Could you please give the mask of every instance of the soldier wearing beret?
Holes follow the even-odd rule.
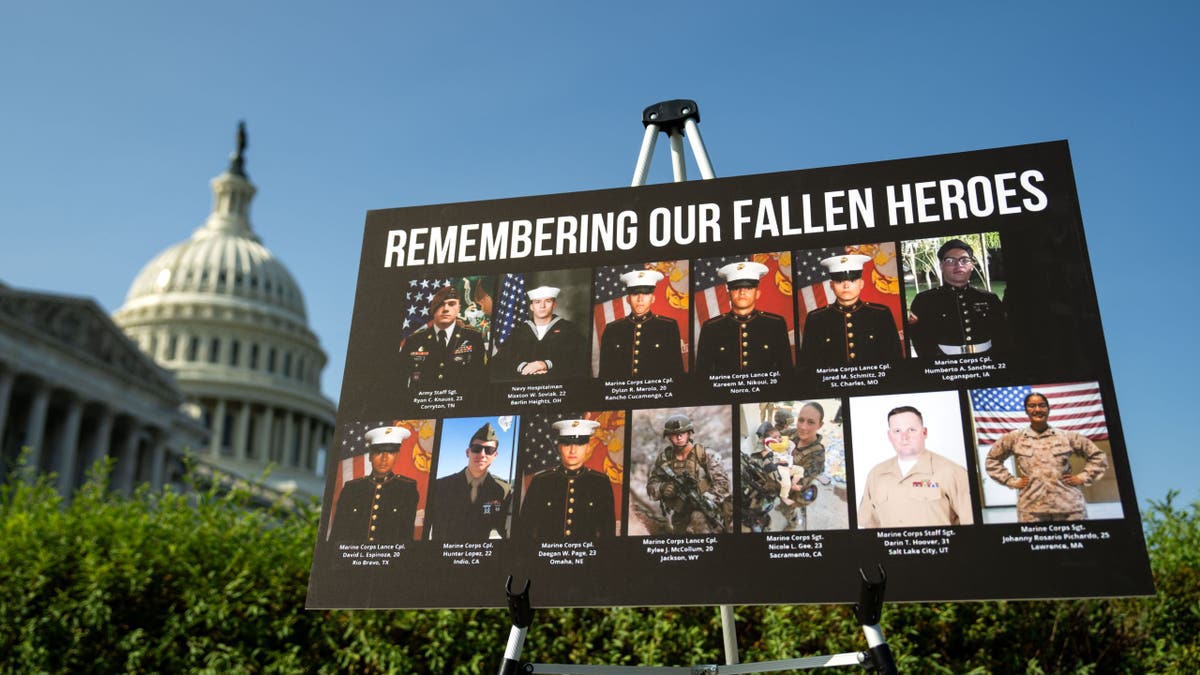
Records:
[[[975,288],[969,284],[976,264],[972,247],[962,240],[952,238],[940,247],[937,254],[943,282],[942,286],[918,293],[909,307],[908,324],[913,346],[918,356],[926,358],[936,358],[948,355],[965,355],[983,353],[1004,353],[1009,347],[1009,331],[1002,302],[995,294]]]
[[[369,430],[366,435],[372,474],[345,483],[339,495],[332,525],[331,539],[336,543],[362,543],[393,544],[412,541],[419,497],[415,480],[392,472],[401,444],[411,434],[406,428],[394,426],[385,426]]]
[[[541,286],[528,291],[530,319],[516,325],[497,355],[492,370],[494,378],[500,380],[552,379],[557,380],[586,375],[587,348],[581,333],[572,322],[554,313],[560,288]]]
[[[766,265],[748,261],[729,264],[719,269],[718,274],[725,280],[731,311],[704,321],[700,329],[695,370],[697,376],[766,371],[788,372],[792,366],[791,348],[785,319],[779,315],[757,309],[756,304],[760,295],[759,280],[768,270]]]
[[[637,378],[682,377],[683,371],[680,332],[678,324],[672,319],[658,315],[650,311],[655,301],[655,286],[665,277],[655,270],[638,270],[619,275],[625,287],[631,314],[606,324],[601,338],[599,368],[599,376],[606,379]]]
[[[432,297],[430,304],[431,321],[411,334],[401,345],[402,380],[410,390],[447,388],[466,389],[477,387],[482,381],[486,359],[486,350],[482,334],[457,320],[462,307],[458,291],[451,285],[441,287]]]
[[[509,483],[490,473],[489,468],[498,455],[498,439],[492,424],[486,423],[473,434],[466,450],[467,466],[461,471],[435,481],[426,538],[450,541],[474,540],[505,537],[505,523],[511,490]]]
[[[862,277],[864,264],[872,259],[867,255],[847,254],[823,259],[820,264],[826,268],[836,302],[808,313],[803,328],[799,362],[801,366],[811,368],[881,363],[902,357],[898,333],[891,310],[882,304],[861,301],[860,295],[865,283]]]
[[[581,419],[571,419],[556,422],[552,425],[556,433],[561,465],[539,472],[532,478],[522,504],[520,518],[524,531],[533,539],[542,541],[567,539],[590,540],[615,536],[614,501],[610,479],[604,474],[584,466],[591,453],[591,434],[599,425],[596,421]]]

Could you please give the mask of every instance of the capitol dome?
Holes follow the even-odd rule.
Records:
[[[269,481],[281,490],[298,489],[318,496],[322,491],[318,458],[331,436],[334,414],[333,404],[321,394],[318,382],[327,357],[308,326],[302,290],[285,266],[264,246],[250,224],[249,209],[256,190],[245,172],[245,131],[240,126],[237,149],[227,170],[210,181],[214,197],[212,213],[190,238],[159,253],[136,275],[123,305],[112,318],[155,362],[173,372],[190,405],[199,412],[210,433],[208,445],[197,455],[222,470],[253,477],[272,464]]]

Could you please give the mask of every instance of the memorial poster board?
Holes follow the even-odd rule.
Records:
[[[642,187],[371,211],[367,215],[345,374],[307,600],[311,608],[417,608],[502,607],[506,577],[530,580],[536,606],[842,603],[856,601],[859,568],[888,570],[888,601],[938,601],[1143,595],[1153,589],[1066,141],[956,154]]]

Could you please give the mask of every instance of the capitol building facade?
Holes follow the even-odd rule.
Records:
[[[191,237],[162,251],[140,270],[112,321],[128,339],[107,335],[117,356],[108,359],[109,368],[89,380],[72,374],[79,364],[65,364],[61,374],[38,372],[46,356],[30,353],[11,359],[0,357],[0,448],[11,465],[17,445],[31,447],[31,466],[60,473],[59,488],[65,493],[80,482],[84,465],[106,455],[115,459],[114,482],[120,488],[147,481],[156,486],[170,481],[184,454],[191,454],[199,466],[238,478],[263,479],[270,491],[321,496],[323,489],[321,458],[332,436],[335,406],[320,392],[320,376],[327,359],[308,323],[301,289],[287,269],[262,243],[250,224],[250,206],[256,191],[245,170],[246,133],[240,128],[237,149],[227,170],[212,180],[213,211]],[[0,338],[26,348],[64,352],[54,360],[88,360],[87,345],[71,338],[55,341],[51,324],[39,325],[31,297],[49,305],[71,305],[93,322],[92,333],[113,333],[91,301],[19,291],[0,285]],[[134,415],[124,409],[137,387],[156,390],[139,394],[153,401]],[[101,381],[115,377],[122,381],[105,387]],[[25,335],[13,334],[24,322]]]

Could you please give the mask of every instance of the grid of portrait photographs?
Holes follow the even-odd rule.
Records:
[[[887,568],[891,596],[899,601],[1121,595],[1149,592],[1148,568],[1090,279],[1072,305],[1039,284],[1076,284],[1087,261],[1064,144],[1045,144],[962,155],[706,182],[706,193],[798,190],[795,185],[885,182],[891,218],[935,209],[921,199],[943,202],[938,228],[909,223],[847,231],[826,211],[826,228],[813,237],[780,234],[759,248],[704,244],[515,262],[379,268],[382,236],[430,220],[429,211],[400,209],[369,214],[350,352],[309,592],[309,607],[502,607],[507,576],[531,579],[541,604],[568,606],[846,602],[858,591],[857,569]],[[997,217],[1006,194],[999,167],[1035,166],[1042,181],[1027,184],[1026,210]],[[989,193],[973,178],[929,187],[917,178],[941,166],[996,177]],[[1071,565],[1071,581],[1030,581],[1019,572],[1050,564]],[[537,210],[554,197],[475,205],[479,212]],[[757,206],[757,229],[771,234],[788,211],[769,212]],[[577,195],[595,214],[624,191]],[[1037,267],[1049,242],[1057,246],[1058,271]],[[685,183],[658,197],[665,203],[702,188]],[[808,212],[808,193],[781,205]]]

